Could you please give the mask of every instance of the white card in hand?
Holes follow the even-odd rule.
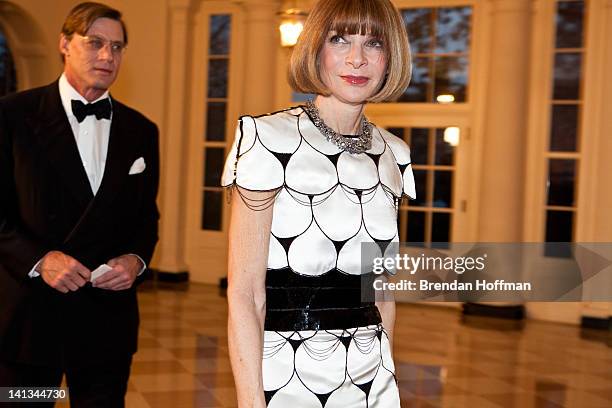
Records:
[[[113,269],[113,268],[105,264],[103,264],[96,268],[93,272],[92,270],[90,281],[92,281],[92,282],[96,279],[100,277],[109,271]]]

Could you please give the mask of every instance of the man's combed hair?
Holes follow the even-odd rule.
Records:
[[[72,9],[66,18],[61,31],[66,38],[71,39],[74,34],[85,35],[95,21],[100,18],[107,18],[117,21],[121,24],[123,31],[123,40],[126,45],[128,40],[127,30],[120,11],[100,3],[92,2],[85,2],[79,4]]]
[[[355,34],[370,35],[382,40],[387,64],[387,74],[379,91],[368,100],[368,102],[377,102],[397,99],[407,88],[411,75],[411,55],[406,30],[401,16],[390,0],[319,0],[311,12],[291,56],[288,77],[289,83],[296,92],[317,94],[328,96],[330,92],[321,80],[320,71],[319,55],[329,32],[334,31],[338,33],[351,35]]]

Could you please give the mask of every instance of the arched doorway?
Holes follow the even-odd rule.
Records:
[[[28,12],[16,4],[6,1],[0,1],[0,63],[5,66],[0,68],[0,96],[11,91],[19,91],[43,85],[54,79],[61,68],[59,56],[52,51],[56,48],[46,41],[41,27]],[[4,87],[6,82],[6,92]]]

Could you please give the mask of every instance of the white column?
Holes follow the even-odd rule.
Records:
[[[491,4],[491,23],[489,59],[489,77],[478,79],[486,81],[488,91],[486,95],[487,117],[484,127],[480,206],[481,210],[478,231],[478,240],[482,242],[520,242],[522,238],[523,196],[523,188],[527,105],[530,29],[531,14],[529,0],[489,0]]]
[[[242,113],[249,114],[261,114],[271,112],[274,108],[276,75],[286,75],[282,72],[276,73],[277,53],[280,46],[278,27],[279,20],[277,14],[281,7],[281,0],[246,0],[243,4],[246,14],[246,30],[245,65],[243,83],[243,94]]]
[[[522,236],[524,159],[527,118],[530,31],[531,25],[530,0],[488,0],[490,4],[490,48],[488,52],[488,78],[480,78],[486,82],[486,118],[483,129],[483,138],[480,199],[479,206],[480,210],[477,239],[481,242],[521,242]],[[516,304],[501,302],[489,302],[487,306],[498,307],[521,307]]]
[[[596,56],[596,69],[592,71],[597,77],[589,83],[594,87],[593,91],[597,96],[594,102],[597,108],[601,109],[601,113],[596,116],[597,151],[597,165],[592,182],[595,187],[594,204],[590,207],[594,210],[591,219],[593,236],[589,238],[596,242],[612,242],[612,214],[609,209],[612,208],[612,189],[603,186],[608,186],[607,179],[612,172],[612,161],[609,156],[612,151],[612,120],[612,104],[609,103],[609,99],[612,94],[612,83],[608,79],[609,73],[612,68],[612,42],[608,40],[612,37],[612,0],[602,0],[601,8],[594,12],[599,14],[597,18],[603,32],[592,33],[597,37],[593,42],[602,45],[596,49],[588,48],[587,53],[602,53]],[[612,318],[612,302],[596,302],[583,303],[581,312],[582,316],[603,319]],[[600,5],[596,2],[592,7]]]
[[[189,29],[189,14],[192,0],[170,0],[168,4],[170,27],[166,62],[168,69],[167,76],[165,108],[166,115],[165,128],[161,130],[160,150],[161,154],[161,179],[159,197],[161,217],[160,226],[160,240],[157,246],[153,267],[161,271],[177,273],[188,271],[184,257],[185,249],[185,239],[186,185],[185,175],[187,170],[186,152],[188,143],[187,106],[188,95],[186,88],[188,59]]]
[[[597,180],[591,180],[594,184],[599,186],[595,205],[594,241],[605,242],[612,242],[612,214],[610,210],[612,206],[612,189],[603,186],[610,185],[607,179],[612,172],[612,160],[610,160],[610,152],[612,152],[612,119],[612,106],[610,99],[612,92],[612,82],[608,79],[612,68],[612,41],[608,40],[612,37],[612,0],[606,0],[605,7],[605,18],[601,28],[606,30],[602,37],[604,46],[600,48],[604,54],[598,62],[602,64],[600,69],[603,74],[598,77],[603,78],[602,82],[597,84],[601,90],[598,94],[599,100],[595,102],[602,110],[599,120],[598,157],[598,167],[596,172]],[[588,52],[592,52],[589,48]]]

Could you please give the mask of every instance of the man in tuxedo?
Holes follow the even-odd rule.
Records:
[[[0,386],[59,386],[65,373],[72,407],[123,407],[132,356],[136,350],[139,318],[135,282],[150,260],[157,240],[158,212],[156,202],[159,172],[158,128],[142,115],[111,97],[108,90],[117,76],[127,43],[127,33],[119,11],[98,3],[83,3],[72,9],[63,26],[59,46],[64,63],[64,72],[58,80],[47,86],[11,95],[0,100]]]

